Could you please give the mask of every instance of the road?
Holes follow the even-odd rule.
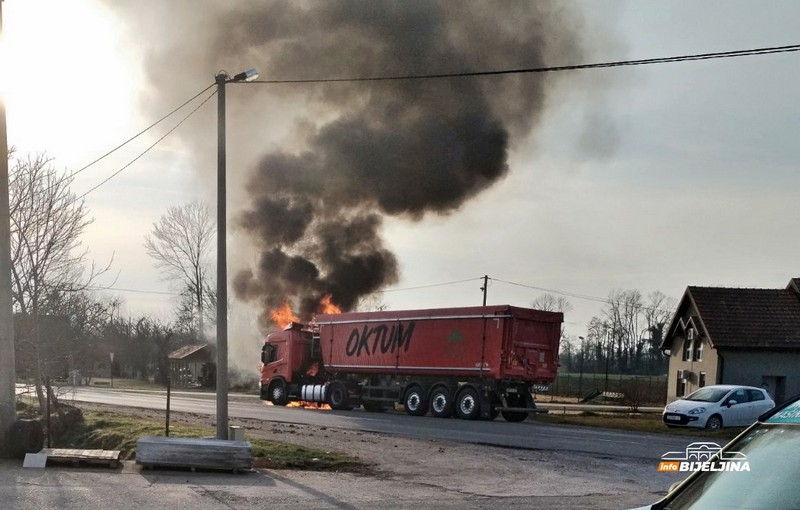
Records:
[[[294,423],[397,435],[417,439],[431,439],[521,448],[534,450],[581,453],[608,457],[659,460],[665,452],[683,450],[687,444],[687,437],[573,426],[544,424],[531,420],[520,423],[510,423],[499,420],[491,422],[409,416],[401,412],[369,413],[360,410],[344,411],[276,407],[260,401],[257,396],[231,395],[229,399],[229,417],[233,422],[237,418],[250,418],[271,422]],[[166,409],[166,392],[121,390],[79,387],[70,387],[61,399],[66,402],[71,400],[152,409]],[[213,393],[171,392],[171,410],[210,415],[215,415],[215,397]],[[706,440],[702,438],[690,438],[695,441]]]
[[[0,464],[0,506],[28,510],[44,508],[119,508],[249,510],[266,506],[291,510],[325,509],[378,510],[417,508],[453,509],[484,508],[565,510],[579,508],[603,510],[638,507],[657,500],[682,474],[655,471],[663,453],[683,450],[692,438],[544,424],[532,420],[521,423],[451,420],[408,416],[401,412],[369,413],[358,410],[343,412],[277,407],[265,404],[255,396],[231,394],[229,401],[231,424],[244,423],[252,431],[253,421],[263,421],[264,431],[298,445],[316,441],[329,449],[334,444],[376,466],[378,476],[347,473],[257,469],[245,475],[146,469],[127,461],[122,469],[109,471],[95,468],[24,469],[11,461]],[[80,387],[63,389],[61,402],[90,402],[165,410],[165,392]],[[171,395],[171,409],[213,417],[216,407],[214,394],[176,391]]]

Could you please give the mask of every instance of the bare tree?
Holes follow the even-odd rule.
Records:
[[[552,311],[561,312],[565,314],[573,310],[573,306],[565,297],[561,296],[557,297],[551,294],[546,293],[535,299],[531,304],[532,308],[545,311]]]
[[[209,283],[211,248],[215,238],[216,228],[211,214],[207,205],[200,202],[192,202],[178,207],[169,207],[167,211],[153,227],[152,234],[145,237],[145,247],[148,253],[155,261],[156,267],[160,269],[165,278],[178,284],[180,291],[190,294],[199,336],[203,338],[206,313],[213,296],[209,295]]]
[[[649,337],[642,346],[642,350],[646,345],[647,349],[648,359],[651,365],[651,371],[663,372],[667,368],[668,362],[668,357],[662,355],[660,347],[665,331],[677,306],[677,300],[668,297],[660,291],[656,291],[648,294],[648,304],[643,309],[646,327],[646,329],[649,333]]]
[[[561,296],[557,297],[549,293],[545,293],[534,300],[531,304],[532,308],[544,311],[554,311],[566,314],[573,310],[573,306],[565,297]],[[562,323],[560,334],[560,343],[561,347],[559,355],[560,357],[559,361],[571,368],[573,361],[573,347],[570,340],[565,333],[565,328]]]
[[[83,200],[77,199],[70,189],[73,178],[68,174],[56,171],[50,158],[43,154],[16,160],[11,167],[9,187],[11,233],[12,295],[15,311],[19,314],[21,331],[18,343],[27,346],[34,364],[33,370],[40,406],[44,408],[43,380],[47,373],[48,354],[43,348],[41,318],[51,310],[57,308],[54,302],[66,292],[84,289],[98,276],[106,271],[111,264],[98,271],[93,264],[87,276],[85,264],[87,250],[81,248],[81,235],[92,222]]]
[[[603,358],[607,367],[620,373],[661,373],[666,364],[658,349],[664,329],[667,325],[675,304],[674,300],[657,291],[648,295],[648,303],[644,303],[641,292],[637,290],[615,290],[610,292],[608,302],[603,309],[601,318],[595,317],[590,321],[588,336],[596,347],[596,362]]]
[[[627,372],[631,370],[631,364],[634,353],[634,346],[640,335],[639,328],[639,319],[642,309],[642,296],[638,290],[614,290],[610,294],[604,313],[611,326],[611,335],[616,347],[616,357],[619,370]]]

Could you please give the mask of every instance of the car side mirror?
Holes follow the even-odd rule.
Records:
[[[733,405],[737,404],[737,401],[735,400],[728,400],[727,403],[727,407],[729,408]]]

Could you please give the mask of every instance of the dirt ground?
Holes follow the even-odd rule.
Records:
[[[632,508],[656,501],[676,479],[656,472],[652,462],[620,457],[605,457],[565,452],[503,448],[434,440],[418,440],[389,435],[250,419],[235,418],[230,424],[245,427],[245,437],[257,437],[326,450],[344,452],[361,459],[373,466],[371,474],[322,473],[277,471],[280,476],[301,478],[308,482],[319,479],[337,477],[358,487],[376,484],[386,487],[387,494],[396,491],[402,494],[416,490],[450,494],[488,503],[500,498],[507,508]],[[173,412],[170,417],[173,422],[213,426],[211,416]],[[164,419],[162,411],[136,410],[136,414],[155,419]]]

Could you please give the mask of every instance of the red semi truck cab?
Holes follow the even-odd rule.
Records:
[[[431,413],[437,410],[436,402],[447,400],[443,415],[468,387],[482,413],[492,415],[496,409],[528,409],[534,406],[529,394],[533,384],[549,384],[556,376],[562,314],[503,305],[499,306],[328,314],[318,315],[310,328],[294,323],[282,331],[268,335],[262,351],[261,398],[283,406],[290,400],[335,401],[342,409],[360,404],[378,411],[396,401],[412,407],[417,403],[425,410],[432,404]]]

